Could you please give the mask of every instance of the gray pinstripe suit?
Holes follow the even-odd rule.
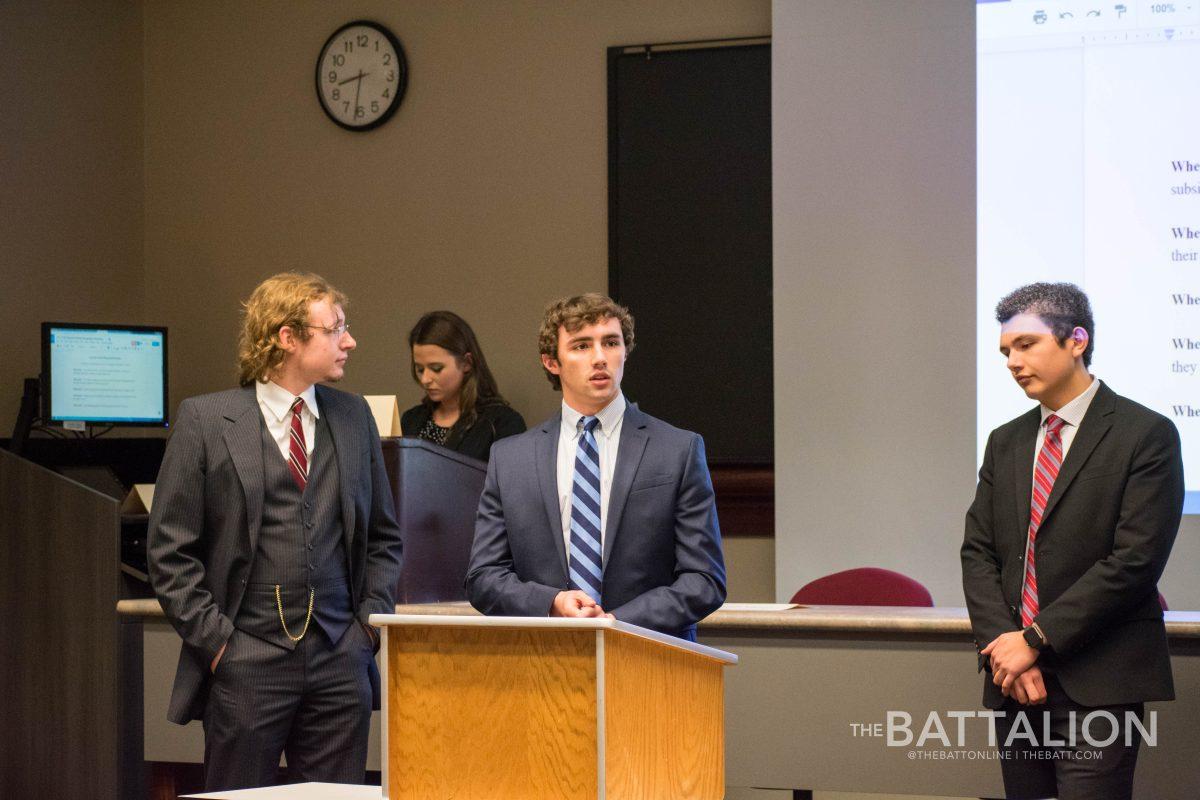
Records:
[[[167,717],[173,721],[206,720],[206,760],[219,760],[225,773],[205,778],[210,790],[269,783],[281,749],[287,749],[290,766],[312,779],[360,781],[365,767],[366,727],[372,700],[377,706],[378,678],[366,630],[353,624],[341,635],[345,621],[314,614],[312,630],[297,647],[262,618],[275,613],[274,594],[256,589],[257,582],[294,582],[297,570],[286,566],[283,579],[264,567],[264,548],[280,537],[262,536],[265,525],[279,525],[273,512],[283,505],[273,452],[264,446],[264,426],[253,386],[184,400],[159,475],[150,523],[149,556],[152,583],[168,618],[184,639]],[[350,610],[364,625],[370,613],[391,613],[401,560],[401,543],[374,421],[363,398],[321,386],[316,387],[322,430],[329,434],[328,477],[308,486],[302,498],[306,508],[340,506],[340,514],[324,514],[327,529],[341,540],[323,549],[345,564],[311,565],[309,582],[344,575]],[[302,626],[306,586],[284,598],[294,633]],[[214,676],[208,668],[218,650],[228,646]],[[255,747],[264,749],[256,761],[242,752]],[[297,726],[318,732],[306,742]],[[300,530],[294,552],[305,552]],[[340,744],[336,731],[354,731]],[[302,501],[292,486],[293,503]]]

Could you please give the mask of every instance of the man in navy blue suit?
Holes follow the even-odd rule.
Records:
[[[539,337],[540,360],[552,385],[564,393],[561,411],[523,434],[498,441],[493,447],[479,507],[466,587],[472,606],[489,615],[590,617],[605,616],[694,641],[696,623],[722,605],[726,595],[724,562],[714,498],[701,436],[672,427],[627,403],[620,387],[626,358],[634,346],[634,321],[628,310],[598,293],[559,300],[546,308]]]

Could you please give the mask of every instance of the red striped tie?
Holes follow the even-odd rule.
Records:
[[[1037,458],[1034,472],[1033,489],[1021,607],[1021,622],[1023,627],[1028,627],[1039,612],[1035,557],[1035,542],[1047,502],[1063,460],[1062,442],[1060,433],[1065,421],[1053,414],[1046,418],[1045,425],[1046,431],[1042,447]]]
[[[288,466],[293,478],[301,492],[306,488],[308,466],[306,442],[301,417],[301,413],[304,407],[304,400],[297,397],[291,407],[291,420],[290,425]]]

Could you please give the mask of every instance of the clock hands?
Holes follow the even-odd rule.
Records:
[[[345,80],[338,82],[339,87],[340,86],[353,81],[359,81],[363,78],[370,75],[372,73],[365,73],[360,70],[359,74],[351,77]]]
[[[358,116],[359,104],[359,97],[361,92],[362,80],[365,74],[360,70],[356,87],[356,94],[354,106],[353,119],[357,120]]]

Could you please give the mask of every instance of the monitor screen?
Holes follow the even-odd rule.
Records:
[[[42,372],[43,420],[49,423],[86,423],[155,426],[167,426],[167,329],[158,327],[47,322],[42,324]]]

